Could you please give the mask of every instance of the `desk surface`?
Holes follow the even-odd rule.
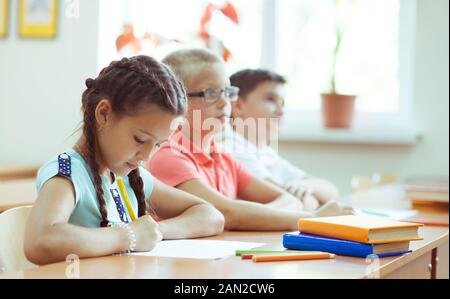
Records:
[[[36,199],[37,195],[34,177],[29,179],[24,179],[7,181],[0,181],[0,213],[1,213],[9,209],[21,206],[32,205]]]
[[[232,256],[217,260],[176,259],[172,258],[133,256],[109,256],[105,257],[80,260],[79,268],[80,278],[148,278],[191,279],[290,279],[305,278],[364,278],[370,262],[362,258],[358,258],[339,256],[332,260],[305,261],[262,263],[254,263],[250,261],[243,261],[238,257]],[[378,269],[381,278],[398,269],[412,260],[416,259],[436,247],[448,242],[448,229],[437,227],[422,227],[420,233],[424,240],[412,242],[413,252],[403,256],[384,258],[380,259]],[[253,242],[261,242],[267,244],[262,248],[273,249],[281,249],[282,233],[227,232],[223,235],[205,239]],[[22,271],[2,274],[0,278],[66,278],[66,274],[69,264],[64,262]]]
[[[250,261],[243,261],[238,257],[232,256],[218,260],[204,260],[133,256],[110,256],[106,257],[80,260],[80,278],[166,278],[185,279],[189,278],[198,279],[238,279],[252,278],[261,279],[306,278],[364,278],[368,269],[373,268],[373,264],[363,258],[358,258],[339,256],[332,260],[304,261],[264,263],[254,263]],[[411,242],[412,253],[403,256],[383,258],[379,260],[378,273],[383,277],[430,252],[431,250],[449,242],[448,227],[440,227],[426,226],[419,229],[424,240]],[[221,235],[206,239],[265,243],[264,249],[282,249],[282,232],[276,232],[260,233],[256,232],[227,232]],[[352,200],[355,205],[371,206],[369,203],[396,208],[407,208],[404,202],[399,202],[400,196],[395,195],[399,188],[390,188],[378,190],[372,194],[364,194]],[[69,264],[63,262],[22,271],[0,274],[0,278],[66,278],[66,274]],[[0,202],[4,195],[0,193]],[[434,214],[428,217],[435,218]],[[444,216],[448,219],[448,213]]]

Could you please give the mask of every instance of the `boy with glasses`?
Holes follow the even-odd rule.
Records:
[[[200,197],[208,201],[225,215],[225,228],[229,230],[290,230],[297,229],[297,223],[300,218],[347,214],[351,212],[334,201],[327,203],[317,211],[305,211],[302,202],[281,188],[254,176],[239,163],[221,149],[215,142],[215,136],[223,130],[231,115],[231,103],[238,99],[238,89],[230,85],[223,60],[208,50],[177,50],[162,61],[169,66],[184,85],[188,95],[188,109],[185,115],[186,121],[174,134],[168,142],[162,144],[160,148],[152,157],[147,166],[154,176],[164,183]]]
[[[286,80],[280,75],[271,71],[263,69],[246,69],[233,74],[230,78],[231,84],[239,88],[239,97],[232,105],[233,127],[225,130],[221,137],[221,144],[232,156],[240,162],[256,176],[266,180],[284,189],[304,202],[306,207],[307,203],[317,206],[331,200],[338,200],[339,196],[337,188],[331,183],[325,180],[311,176],[281,157],[270,145],[277,141],[278,136],[284,113]],[[245,126],[239,126],[240,122],[248,124],[254,123],[256,127],[255,134],[250,134]]]

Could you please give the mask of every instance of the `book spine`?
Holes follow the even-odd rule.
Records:
[[[305,239],[301,237],[297,236],[291,236],[285,235],[283,238],[283,247],[290,249],[312,251],[319,251],[337,254],[340,255],[358,257],[364,257],[364,258],[373,253],[373,249],[372,245],[357,243],[345,242],[341,242],[338,240],[327,241],[321,240],[316,240],[309,238]]]

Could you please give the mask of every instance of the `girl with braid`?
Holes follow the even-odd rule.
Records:
[[[147,56],[138,56],[115,61],[100,72],[99,77],[85,81],[87,88],[82,96],[83,134],[73,147],[48,162],[40,168],[37,179],[38,197],[30,215],[25,232],[25,252],[28,259],[35,264],[46,264],[65,260],[68,255],[74,254],[81,258],[96,257],[134,251],[150,251],[162,239],[173,239],[192,238],[215,235],[222,232],[224,224],[223,215],[202,199],[166,185],[153,178],[151,174],[141,166],[149,157],[152,151],[171,136],[171,124],[179,120],[186,110],[186,95],[183,87],[166,66]],[[122,177],[133,211],[129,211],[117,184],[117,176]],[[133,222],[132,214],[138,215]]]

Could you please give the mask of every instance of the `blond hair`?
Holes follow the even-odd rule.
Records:
[[[207,65],[218,63],[224,63],[222,58],[211,51],[206,49],[182,49],[171,53],[162,60],[163,63],[170,67],[177,77],[182,83],[186,85],[189,79]]]

